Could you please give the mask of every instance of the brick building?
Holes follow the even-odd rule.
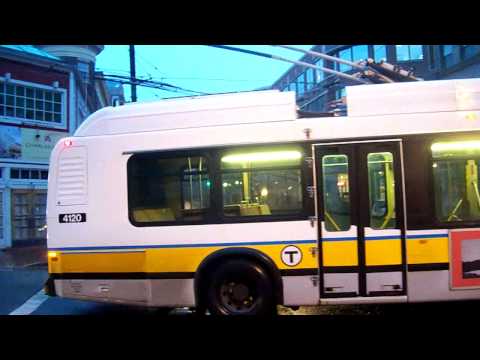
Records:
[[[50,151],[59,139],[73,133],[87,116],[98,109],[113,104],[108,85],[94,77],[95,58],[104,48],[100,45],[55,45],[41,46],[19,45],[1,45],[0,50],[0,206],[2,210],[0,218],[0,248],[25,245],[42,242],[46,239],[45,216],[48,169]]]

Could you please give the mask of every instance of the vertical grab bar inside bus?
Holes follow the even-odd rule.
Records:
[[[203,197],[202,180],[202,158],[200,155],[199,160],[199,186],[200,204],[200,208],[204,208],[203,201]]]
[[[193,207],[193,181],[192,174],[191,159],[192,158],[188,157],[189,174],[190,190],[190,209],[194,208]]]

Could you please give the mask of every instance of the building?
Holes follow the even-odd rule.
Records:
[[[0,248],[41,243],[46,239],[45,214],[49,158],[52,148],[59,139],[73,133],[88,115],[102,107],[111,105],[113,100],[107,84],[102,80],[98,80],[95,71],[95,58],[103,49],[103,45],[48,45],[42,46],[20,45],[1,45],[0,50],[0,207],[2,211],[0,217]]]
[[[119,82],[106,80],[107,81],[103,82],[106,86],[108,90],[108,92],[110,96],[112,106],[117,106],[125,104],[126,101],[125,98],[123,86]],[[98,72],[97,74],[103,76],[103,73]]]
[[[426,80],[447,79],[480,77],[480,45],[314,45],[312,50],[351,61],[358,61],[364,59],[371,58],[378,62],[383,59],[387,62],[401,67],[407,70],[413,69],[415,76]],[[305,111],[326,112],[331,111],[333,104],[345,96],[345,86],[357,85],[358,83],[319,71],[310,68],[294,65],[273,84],[271,88],[283,91],[295,91],[297,95],[297,103],[300,109]],[[342,72],[351,73],[355,72],[350,66],[329,61],[309,55],[305,55],[300,60]]]

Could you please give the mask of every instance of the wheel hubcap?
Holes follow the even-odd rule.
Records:
[[[231,281],[222,285],[220,291],[220,296],[222,304],[225,308],[231,312],[246,312],[250,311],[253,307],[255,302],[255,297],[252,291],[247,285],[243,283],[239,283]]]

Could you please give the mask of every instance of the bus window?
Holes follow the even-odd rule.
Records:
[[[210,194],[211,182],[209,177],[206,158],[202,157],[160,158],[150,155],[134,155],[129,162],[129,205],[131,217],[137,223],[151,223],[171,221],[198,221],[204,219],[210,204]]]
[[[395,210],[395,185],[394,180],[393,157],[392,153],[388,152],[382,152],[380,153],[369,153],[367,156],[368,170],[370,221],[370,227],[373,229],[391,229],[396,227]]]
[[[254,216],[277,215],[288,215],[297,214],[302,211],[303,203],[301,180],[301,169],[302,149],[298,147],[267,148],[263,147],[229,151],[223,154],[221,162],[224,214],[226,216]]]
[[[434,182],[436,219],[442,222],[475,221],[480,220],[480,198],[478,186],[478,171],[480,159],[480,141],[460,141],[458,142],[443,142],[433,143],[431,147],[433,160],[432,166]]]
[[[348,159],[347,155],[338,154],[340,155],[327,155],[322,157],[323,191],[323,195],[325,222],[325,228],[329,231],[345,231],[349,229],[351,224],[350,213],[350,202],[348,170]]]

